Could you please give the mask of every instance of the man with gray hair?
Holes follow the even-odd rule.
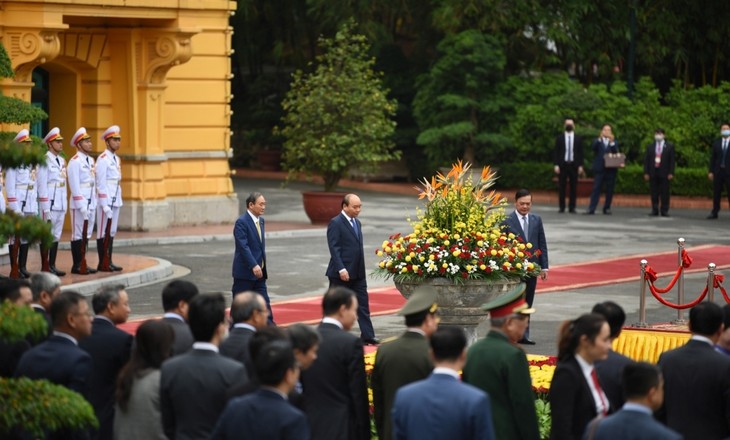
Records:
[[[95,432],[92,438],[101,439],[113,438],[114,396],[116,385],[116,379],[119,372],[129,359],[133,339],[131,335],[115,327],[127,321],[130,312],[128,296],[123,285],[108,285],[100,288],[94,295],[92,299],[92,305],[95,316],[92,325],[92,335],[81,341],[78,345],[92,356],[93,368],[90,383],[90,392],[88,398],[100,423],[99,430]]]
[[[32,301],[31,306],[34,311],[42,315],[48,324],[48,332],[46,337],[34,342],[39,343],[43,341],[52,334],[53,328],[53,324],[50,315],[50,306],[53,299],[60,294],[62,282],[59,277],[54,274],[46,272],[38,272],[31,275],[30,280],[32,295]]]
[[[230,315],[233,325],[228,338],[222,342],[219,348],[221,354],[229,358],[236,360],[244,365],[250,378],[254,377],[254,366],[250,355],[249,344],[252,336],[257,330],[267,326],[268,312],[264,298],[256,292],[251,291],[247,291],[234,296],[231,307]]]

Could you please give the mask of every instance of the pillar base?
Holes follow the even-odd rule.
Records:
[[[144,231],[152,231],[164,229],[173,226],[197,225],[209,223],[216,224],[235,221],[239,214],[239,202],[236,194],[225,196],[185,197],[169,198],[163,201],[142,202],[138,201],[125,201],[120,213],[119,224],[119,229],[123,230]]]

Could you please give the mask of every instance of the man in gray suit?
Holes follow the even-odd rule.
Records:
[[[226,403],[226,393],[232,387],[241,385],[248,380],[244,366],[239,362],[226,358],[218,353],[218,347],[228,331],[225,316],[225,298],[220,294],[199,294],[192,299],[189,305],[188,315],[189,323],[195,341],[191,350],[167,361],[161,366],[160,391],[160,405],[164,432],[169,439],[183,440],[187,439],[195,440],[209,437]]]
[[[269,315],[267,306],[265,300],[262,295],[252,291],[247,291],[234,296],[232,302],[230,313],[231,318],[234,324],[227,339],[220,344],[220,353],[224,356],[236,360],[244,365],[249,376],[253,376],[255,372],[249,349],[249,343],[254,333],[258,330],[267,326],[267,322]]]
[[[164,311],[163,320],[171,325],[175,334],[173,349],[173,356],[187,352],[193,345],[193,336],[187,323],[189,303],[199,292],[197,286],[189,281],[179,280],[174,280],[166,285],[162,292],[162,303]]]

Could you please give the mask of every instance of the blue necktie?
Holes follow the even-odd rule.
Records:
[[[350,221],[352,225],[353,229],[355,233],[359,240],[359,233],[358,229],[357,224],[354,218],[353,217]]]

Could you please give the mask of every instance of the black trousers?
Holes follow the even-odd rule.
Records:
[[[670,182],[667,177],[653,176],[649,179],[652,207],[652,212],[655,213],[661,212],[663,214],[667,214],[669,209],[670,193]],[[661,207],[659,204],[661,200]]]
[[[345,282],[338,278],[328,277],[329,281],[329,287],[342,286],[349,288],[355,292],[358,302],[358,311],[357,309],[358,324],[361,333],[361,337],[363,340],[375,338],[375,334],[370,315],[369,304],[369,299],[367,289],[367,281],[365,278],[352,280]]]
[[[578,166],[574,161],[573,163],[561,165],[559,167],[558,183],[559,189],[559,207],[561,211],[565,211],[565,206],[566,186],[568,186],[569,198],[569,205],[568,203],[569,210],[575,210],[576,206],[578,171]]]
[[[712,214],[717,215],[720,210],[720,205],[721,197],[723,189],[725,190],[728,197],[728,201],[730,206],[730,170],[725,168],[714,174],[713,183],[713,205]]]

